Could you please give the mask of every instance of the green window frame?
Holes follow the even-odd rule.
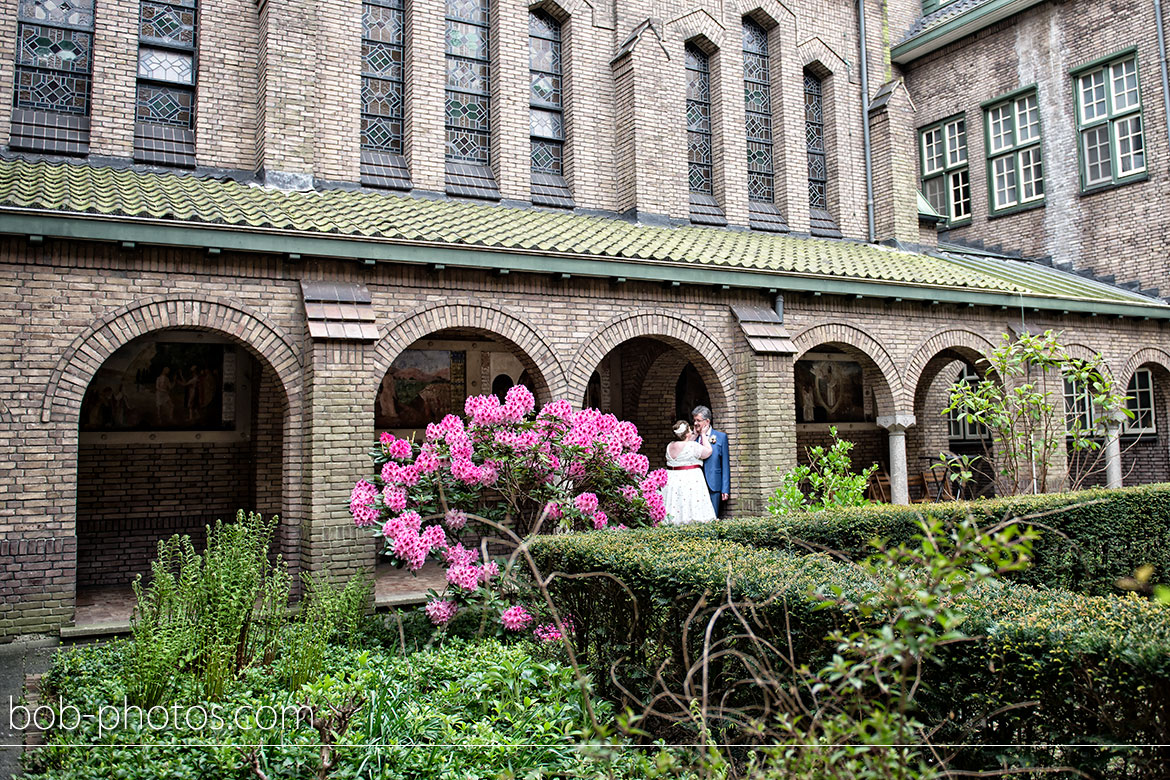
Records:
[[[1041,139],[1041,126],[1038,93],[1034,86],[1008,94],[983,104],[989,207],[992,214],[1008,212],[1043,202],[1045,196]]]
[[[1147,175],[1147,157],[1144,139],[1145,127],[1142,110],[1137,52],[1132,49],[1088,64],[1072,71],[1078,132],[1078,152],[1082,192],[1136,180]]]
[[[955,1],[953,0],[922,0],[922,14],[924,17]]]
[[[936,211],[947,216],[951,225],[969,222],[972,215],[972,203],[967,134],[965,115],[955,115],[919,129],[921,184],[923,193]]]

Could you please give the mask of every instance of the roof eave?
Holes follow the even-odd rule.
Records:
[[[1022,307],[1064,313],[1079,313],[1170,320],[1170,306],[1154,301],[1149,303],[1065,298],[1055,296],[807,274],[761,269],[737,269],[689,263],[554,253],[537,250],[526,252],[482,246],[411,242],[373,237],[336,235],[126,217],[53,212],[46,210],[5,207],[0,208],[0,234],[35,236],[94,241],[344,259],[374,264],[380,262],[523,272],[750,289],[765,291],[840,295],[1016,309]]]
[[[919,58],[1012,15],[1045,1],[1046,0],[991,0],[993,1],[976,7],[895,46],[891,50],[891,58],[893,62],[902,65],[908,64]]]

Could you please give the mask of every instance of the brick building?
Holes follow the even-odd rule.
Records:
[[[528,383],[539,398],[600,406],[639,424],[651,459],[661,459],[671,421],[705,401],[733,442],[732,512],[757,513],[779,476],[835,425],[856,442],[858,465],[880,462],[897,502],[940,450],[971,447],[971,432],[941,416],[947,387],[1006,331],[1058,329],[1084,354],[1103,352],[1112,373],[1135,389],[1141,426],[1126,432],[1121,477],[1132,482],[1167,478],[1170,347],[1158,249],[1158,194],[1165,189],[1166,121],[1150,7],[1143,4],[1115,25],[1091,2],[887,0],[738,0],[728,3],[459,0],[111,0],[9,0],[0,17],[0,633],[53,631],[71,620],[78,591],[123,586],[146,567],[158,540],[248,507],[281,515],[280,547],[292,567],[344,574],[375,565],[371,539],[354,529],[345,502],[376,430],[415,431],[472,395]],[[997,144],[989,162],[978,139],[995,111]],[[1076,115],[1074,84],[1092,101],[1099,81],[1106,97]],[[986,184],[1010,159],[1016,190]],[[1099,139],[1109,137],[1108,182]]]

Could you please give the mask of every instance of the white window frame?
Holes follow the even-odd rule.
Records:
[[[1121,183],[1142,177],[1148,172],[1149,156],[1141,98],[1140,77],[1136,51],[1127,51],[1072,72],[1078,129],[1078,149],[1082,192]],[[1108,135],[1108,158],[1102,156],[1095,165],[1090,165],[1090,151],[1104,149],[1102,132]],[[1122,163],[1128,159],[1130,168],[1122,172]],[[1108,175],[1102,174],[1106,161],[1109,167]],[[1090,171],[1095,168],[1097,172],[1091,178]],[[1134,161],[1140,154],[1140,164]],[[1097,141],[1090,147],[1090,139]]]
[[[968,422],[965,416],[958,410],[952,410],[947,414],[948,420],[948,437],[950,441],[974,441],[981,442],[989,438],[990,434],[986,427],[978,423]],[[964,364],[955,380],[955,384],[962,383],[974,384],[983,380],[971,365]]]
[[[1008,211],[1043,202],[1045,197],[1038,92],[1034,86],[984,104],[985,140],[990,210],[992,214]],[[1031,186],[1031,194],[1025,191]]]
[[[946,215],[952,224],[965,223],[972,218],[972,204],[969,162],[969,143],[964,115],[955,115],[919,129],[919,156],[922,190],[928,194],[931,185],[941,184],[943,188],[942,196],[946,202],[944,208],[938,209],[939,204],[933,200],[931,205]],[[932,149],[941,152],[941,166],[935,165],[938,154],[927,155],[928,139]]]
[[[1127,398],[1126,404],[1133,417],[1122,421],[1122,433],[1134,435],[1156,433],[1157,427],[1156,407],[1154,392],[1154,378],[1152,373],[1149,369],[1139,368],[1131,378],[1126,390]],[[1148,416],[1149,425],[1140,424],[1143,415]]]

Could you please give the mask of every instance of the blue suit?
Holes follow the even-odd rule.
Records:
[[[730,465],[728,439],[725,433],[713,429],[708,433],[715,435],[715,441],[711,444],[712,450],[711,456],[704,461],[703,468],[713,507],[717,516],[720,510],[721,494],[730,494]]]

